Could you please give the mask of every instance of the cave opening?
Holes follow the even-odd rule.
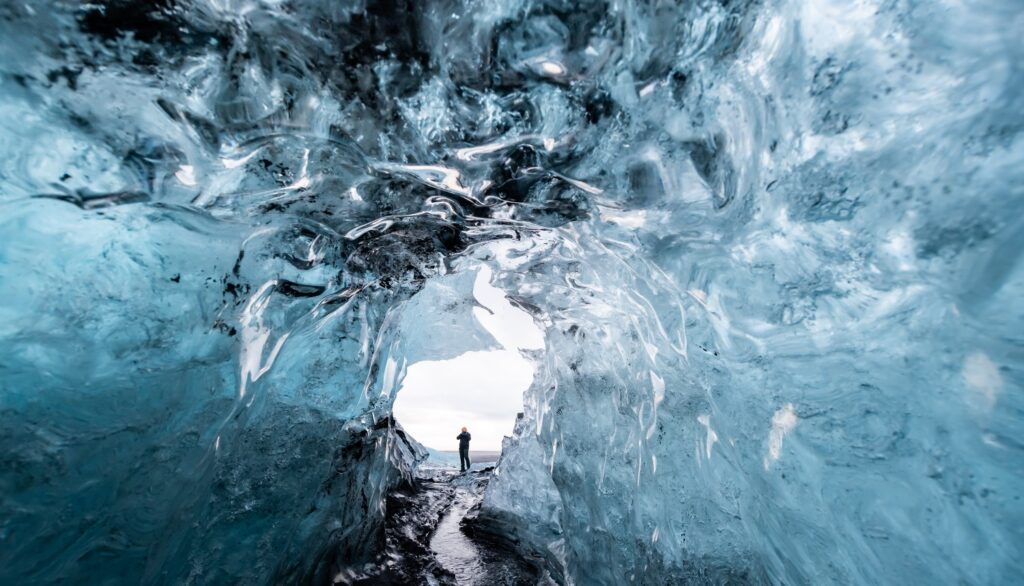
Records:
[[[534,380],[536,355],[544,349],[543,333],[531,315],[511,302],[504,291],[491,283],[493,275],[490,267],[484,266],[476,270],[467,304],[456,304],[452,311],[480,331],[479,346],[450,358],[417,360],[408,365],[401,380],[393,408],[393,415],[406,432],[426,447],[433,464],[458,465],[458,433],[465,426],[472,437],[470,448],[473,462],[480,466],[493,465],[501,451],[504,438],[512,435],[514,422],[523,409],[523,396]],[[407,343],[419,345],[418,332],[411,332]]]

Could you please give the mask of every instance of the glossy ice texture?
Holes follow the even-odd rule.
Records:
[[[1024,582],[1024,429],[1021,364],[1024,339],[1024,10],[1016,0],[904,0],[627,2],[216,0],[0,3],[0,524],[0,583],[284,583],[357,576],[382,548],[383,498],[426,454],[389,416],[407,365],[501,346],[473,317],[473,281],[482,271],[545,331],[544,350],[523,350],[538,368],[519,424],[477,516],[548,561],[552,577],[567,583],[1003,584]]]

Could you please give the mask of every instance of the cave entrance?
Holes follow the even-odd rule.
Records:
[[[503,436],[511,435],[517,414],[523,409],[523,395],[533,381],[534,367],[528,353],[544,349],[543,333],[530,315],[510,302],[504,291],[491,284],[492,271],[483,266],[478,271],[472,285],[472,300],[459,311],[472,312],[472,317],[465,316],[469,322],[494,339],[485,348],[465,352],[453,358],[441,360],[421,360],[408,365],[393,407],[394,416],[407,432],[429,449],[432,460],[441,465],[458,466],[458,444],[456,437],[462,427],[467,427],[472,436],[470,447],[474,468],[492,463],[500,453]],[[450,336],[461,336],[464,332],[452,331]]]

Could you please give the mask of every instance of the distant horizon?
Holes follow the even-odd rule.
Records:
[[[470,350],[450,359],[417,361],[408,366],[396,397],[393,412],[395,418],[415,440],[438,451],[458,450],[457,437],[462,427],[467,427],[472,437],[471,450],[500,451],[503,438],[512,434],[517,416],[523,409],[523,394],[533,382],[534,364],[522,354],[521,350],[540,350],[544,348],[543,334],[529,314],[509,302],[504,292],[490,283],[492,272],[485,266],[475,274],[472,293],[477,305],[466,305],[477,323],[494,338],[489,344],[482,342],[480,350]]]
[[[416,362],[409,367],[393,410],[395,418],[414,439],[424,445],[437,450],[457,450],[459,441],[455,438],[465,426],[472,437],[470,444],[471,449],[500,451],[503,438],[512,434],[517,415],[522,409],[522,393],[533,380],[533,366],[518,352],[503,350],[490,351],[468,352],[449,360]],[[493,381],[483,387],[480,381],[489,379]]]

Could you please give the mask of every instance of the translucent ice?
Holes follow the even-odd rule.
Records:
[[[1024,581],[1024,429],[1021,364],[1024,324],[1024,73],[1023,12],[1014,0],[907,0],[626,2],[402,1],[107,0],[0,4],[0,446],[0,582],[11,583],[145,582],[150,583],[324,582],[360,574],[382,549],[384,495],[409,476],[425,452],[390,417],[394,397],[409,364],[503,345],[469,307],[481,273],[544,331],[522,354],[537,368],[523,413],[476,518],[544,559],[553,578],[566,583],[1012,583]]]

